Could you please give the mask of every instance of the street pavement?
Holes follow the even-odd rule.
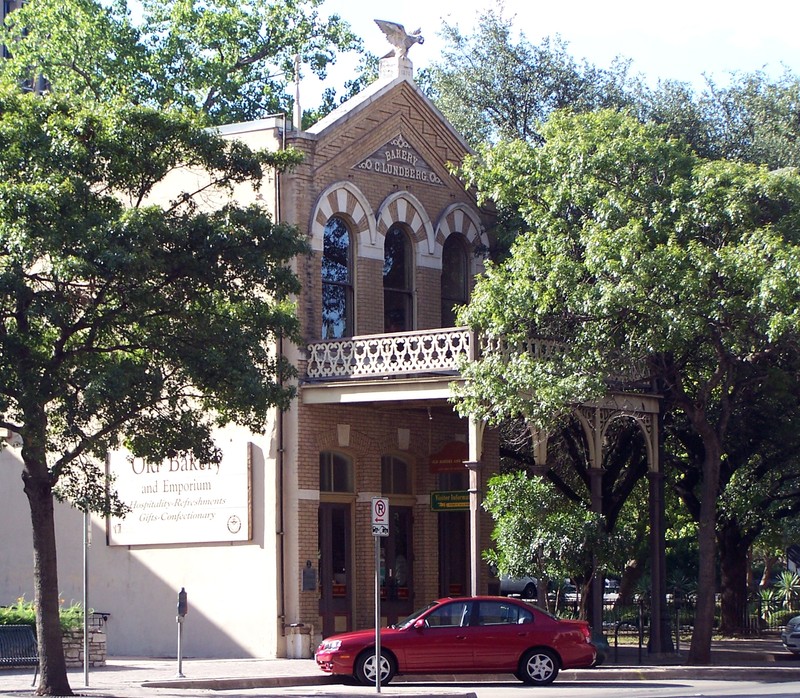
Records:
[[[166,658],[126,658],[110,657],[104,667],[90,668],[87,686],[82,668],[69,671],[70,686],[77,695],[99,698],[185,698],[224,691],[224,695],[263,695],[265,689],[307,686],[317,695],[324,694],[326,686],[341,685],[342,681],[326,675],[317,668],[313,659],[184,659],[181,665],[182,677],[178,676],[178,660]],[[655,656],[635,647],[611,647],[602,666],[592,669],[562,671],[556,681],[560,684],[571,681],[653,681],[675,679],[702,679],[764,681],[800,681],[800,658],[785,651],[776,636],[760,638],[718,640],[712,644],[712,664],[704,666],[685,665],[687,647],[681,647],[679,652]],[[466,676],[438,675],[434,677],[395,677],[392,688],[407,682],[456,682],[451,690],[435,690],[436,695],[471,697],[468,684],[509,679],[509,676],[474,675]],[[28,696],[34,693],[32,669],[0,670],[0,696]],[[404,690],[403,696],[432,695],[433,690],[415,695]]]

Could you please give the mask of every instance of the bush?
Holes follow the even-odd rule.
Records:
[[[31,601],[26,601],[23,597],[19,597],[14,605],[0,607],[0,625],[29,625],[35,628],[35,604]],[[65,608],[61,599],[60,620],[62,630],[78,629],[83,627],[83,607],[79,604],[75,603]]]

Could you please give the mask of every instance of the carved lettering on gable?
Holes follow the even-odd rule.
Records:
[[[425,161],[411,146],[400,133],[399,135],[374,152],[356,165],[353,169],[399,177],[436,185],[443,186],[444,182],[437,176]]]

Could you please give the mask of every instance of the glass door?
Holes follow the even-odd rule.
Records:
[[[412,529],[413,525],[412,508],[405,506],[390,506],[390,535],[380,540],[381,572],[381,610],[390,625],[407,616],[414,610],[412,576]]]
[[[319,508],[319,573],[320,595],[319,609],[323,624],[322,629],[323,637],[352,629],[352,558],[351,505],[347,504],[321,502]]]

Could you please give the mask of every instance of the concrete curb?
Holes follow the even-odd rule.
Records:
[[[599,667],[594,669],[564,670],[559,673],[557,682],[638,681],[697,679],[722,680],[778,681],[800,680],[800,667],[774,666],[697,666],[674,665],[664,666]],[[342,679],[326,675],[316,676],[275,676],[246,678],[238,677],[219,679],[176,679],[156,681],[146,681],[139,684],[144,688],[195,689],[226,690],[336,685],[343,683]],[[401,675],[394,678],[392,684],[425,683],[453,683],[458,684],[509,681],[518,681],[510,674],[438,674],[434,675]]]

